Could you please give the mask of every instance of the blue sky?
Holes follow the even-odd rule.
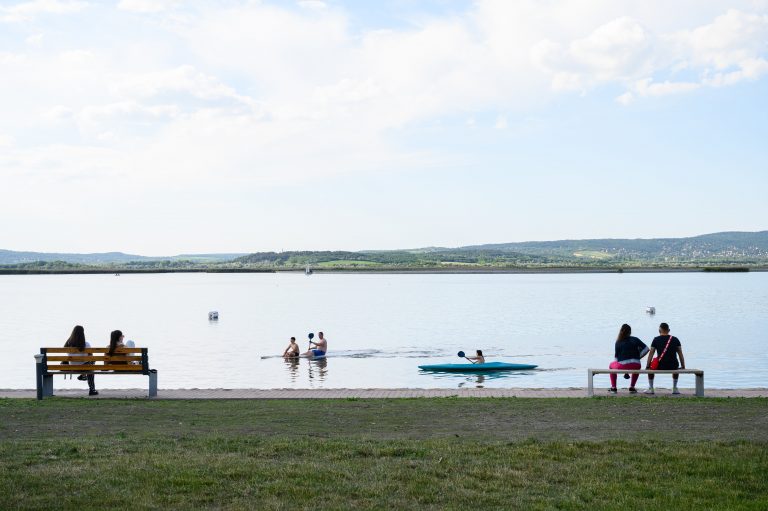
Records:
[[[2,181],[0,249],[91,252],[116,250],[145,254],[306,249],[384,249],[569,238],[688,236],[720,230],[768,230],[768,136],[768,1],[529,1],[319,2],[124,0],[103,3],[80,0],[0,1],[0,174]]]

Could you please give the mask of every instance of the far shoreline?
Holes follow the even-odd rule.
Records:
[[[584,268],[562,267],[534,268],[492,268],[488,267],[468,268],[364,268],[312,268],[312,274],[396,274],[405,275],[409,274],[420,275],[436,274],[440,275],[457,274],[567,274],[650,273],[743,273],[768,271],[767,266],[699,266],[697,267],[642,267]],[[121,268],[65,269],[38,270],[6,268],[0,268],[0,275],[102,275],[143,274],[193,273],[305,273],[305,269],[295,268],[286,269],[250,268],[190,268],[168,269],[125,269]]]

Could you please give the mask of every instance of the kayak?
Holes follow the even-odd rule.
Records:
[[[423,370],[432,371],[457,372],[475,372],[490,371],[513,370],[528,370],[536,368],[538,365],[526,364],[520,364],[500,362],[485,362],[487,363],[470,364],[465,363],[422,365],[417,367]]]

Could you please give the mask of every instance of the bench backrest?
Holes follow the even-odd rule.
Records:
[[[118,348],[112,356],[108,356],[109,348],[86,348],[82,351],[76,348],[66,347],[45,347],[39,349],[43,357],[43,371],[47,373],[61,374],[80,373],[85,371],[98,372],[110,371],[115,373],[136,374],[149,374],[148,348]]]

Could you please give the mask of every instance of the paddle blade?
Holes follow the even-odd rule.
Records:
[[[463,351],[459,351],[457,354],[458,357],[463,358],[465,357],[465,353]]]
[[[314,338],[314,333],[310,333],[309,332],[308,337],[310,340]]]

